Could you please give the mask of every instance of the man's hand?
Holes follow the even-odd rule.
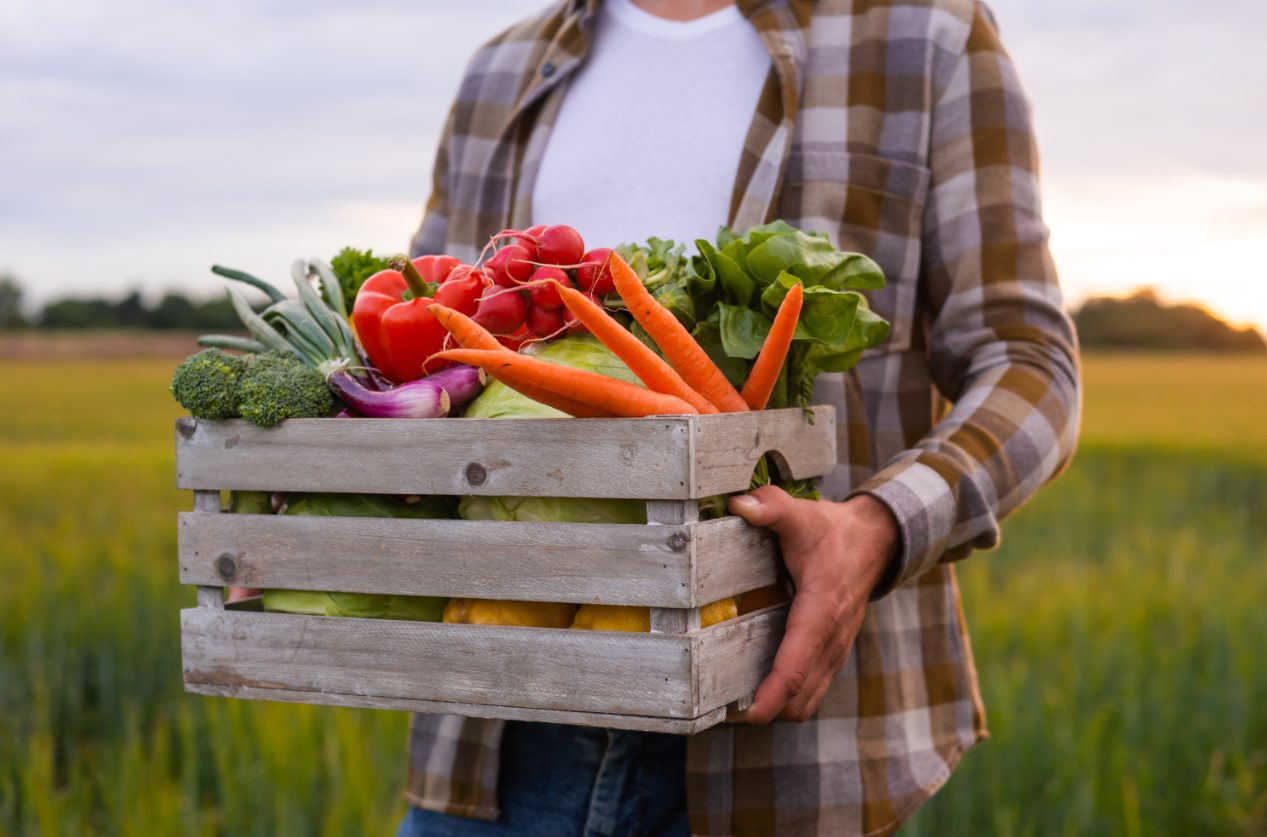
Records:
[[[778,535],[784,560],[796,588],[788,618],[786,632],[774,659],[772,671],[759,686],[750,709],[730,715],[729,720],[762,725],[776,717],[801,722],[814,715],[836,673],[845,665],[862,621],[869,595],[883,574],[897,546],[900,532],[888,506],[865,494],[841,503],[795,499],[776,486],[765,486],[745,495],[731,497],[727,508],[753,525],[768,527]]]

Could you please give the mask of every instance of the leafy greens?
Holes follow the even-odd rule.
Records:
[[[815,377],[821,372],[841,372],[854,365],[864,349],[879,344],[889,336],[890,324],[872,311],[861,291],[882,288],[885,281],[881,268],[865,255],[837,250],[825,235],[805,233],[780,220],[750,229],[743,236],[723,227],[715,242],[696,240],[697,254],[687,258],[674,242],[651,238],[646,246],[624,245],[618,250],[638,273],[654,296],[679,318],[735,387],[742,385],[771,328],[774,315],[790,287],[800,282],[804,287],[804,303],[787,362],[769,402],[769,408],[808,405]],[[646,340],[635,323],[630,328]]]

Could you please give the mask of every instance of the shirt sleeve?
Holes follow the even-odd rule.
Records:
[[[421,224],[411,239],[410,248],[411,257],[445,253],[448,236],[450,150],[454,129],[457,107],[456,102],[449,112],[436,154],[432,176],[432,191],[426,203]]]
[[[1021,505],[1070,460],[1076,441],[1081,397],[1076,337],[1062,300],[1041,217],[1035,147],[1029,105],[987,10],[978,2],[966,43],[938,94],[931,117],[930,190],[925,209],[920,296],[929,302],[928,347],[932,381],[954,407],[914,448],[899,455],[853,492],[870,494],[890,507],[900,527],[902,547],[872,598],[878,598],[944,560],[958,560],[974,550],[998,545],[1000,519]]]

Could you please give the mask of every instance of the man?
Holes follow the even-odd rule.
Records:
[[[475,55],[449,118],[435,168],[434,190],[412,249],[473,259],[494,231],[538,222],[574,224],[592,244],[609,245],[654,234],[684,240],[711,236],[721,222],[740,230],[778,217],[877,259],[890,283],[870,296],[873,307],[894,324],[891,337],[848,373],[820,377],[815,400],[837,406],[839,465],[824,483],[825,502],[795,500],[773,487],[730,500],[730,511],[776,531],[796,589],[785,638],[751,708],[728,724],[688,739],[447,717],[416,716],[411,736],[410,812],[400,834],[602,833],[761,834],[874,834],[891,832],[946,781],[961,755],[987,732],[951,562],[999,541],[998,521],[1057,473],[1073,452],[1079,401],[1076,341],[1061,300],[1041,220],[1029,108],[986,6],[972,0],[746,0],[569,0],[495,38]]]

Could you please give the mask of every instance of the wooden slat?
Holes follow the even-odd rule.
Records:
[[[180,488],[409,494],[476,494],[632,498],[663,500],[692,499],[745,489],[759,456],[772,450],[794,478],[826,474],[835,464],[835,415],[832,407],[814,407],[812,424],[803,409],[790,409],[702,416],[635,419],[542,419],[520,420],[447,419],[414,420],[350,419],[296,419],[267,430],[243,421],[212,422],[182,417],[177,423],[177,484]]]
[[[345,707],[380,709],[435,714],[448,714],[509,720],[576,725],[684,735],[697,733],[724,721],[727,709],[717,709],[696,718],[682,719],[635,715],[540,709],[420,700],[403,698],[389,698],[270,688],[192,683],[186,685],[186,691],[211,696],[304,703]]]
[[[182,610],[182,649],[186,683],[302,691],[557,710],[644,715],[686,719],[697,717],[690,657],[692,638],[679,636],[406,622],[194,609]]]
[[[241,420],[214,422],[184,418],[177,422],[177,486],[183,488],[407,494],[467,494],[630,498],[685,498],[690,495],[689,418],[657,419],[554,419],[510,420],[458,419],[296,419],[267,430]]]
[[[753,527],[737,516],[728,517],[699,523],[692,529],[694,562],[693,566],[694,602],[705,604],[771,584],[777,579],[780,560],[776,537],[767,529]]]
[[[690,565],[694,537],[690,526],[670,526],[250,515],[179,515],[180,581],[187,584],[504,599],[686,607],[693,606]],[[735,563],[747,563],[744,553],[710,535],[710,548],[726,551]]]
[[[830,472],[836,465],[835,410],[829,406],[815,406],[807,410],[789,409],[736,413],[699,417],[694,424],[695,456],[695,478],[693,496],[702,497],[741,491],[747,488],[757,462],[764,453],[775,452],[786,476],[799,479],[820,476]]]
[[[756,688],[769,672],[775,653],[782,638],[787,616],[788,604],[779,604],[711,627],[694,635],[695,646],[693,660],[698,681],[697,702],[701,710],[708,710],[737,701],[743,702],[752,696]]]

